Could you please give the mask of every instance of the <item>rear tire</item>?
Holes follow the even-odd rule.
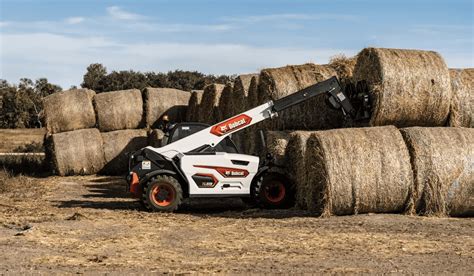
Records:
[[[179,182],[173,177],[166,175],[161,175],[151,178],[144,188],[142,202],[146,209],[150,211],[157,212],[172,212],[177,210],[183,199],[183,194],[181,186]]]
[[[289,179],[282,175],[277,173],[266,173],[260,177],[252,188],[252,196],[260,207],[268,209],[280,209],[289,208],[293,206],[295,202],[294,195],[295,195],[294,188]]]

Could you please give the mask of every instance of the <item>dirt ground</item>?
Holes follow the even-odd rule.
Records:
[[[170,214],[150,213],[140,210],[140,205],[124,193],[124,182],[121,178],[92,177],[61,177],[38,178],[21,177],[13,181],[4,182],[0,191],[0,274],[37,273],[143,273],[147,272],[176,273],[202,272],[207,273],[303,273],[307,272],[346,273],[457,273],[468,274],[474,272],[474,220],[470,218],[431,218],[391,214],[377,215],[373,214],[325,218],[318,218],[299,210],[272,211],[255,209],[246,209],[240,200],[188,201],[180,213]]]

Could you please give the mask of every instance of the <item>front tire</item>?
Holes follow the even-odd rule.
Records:
[[[173,177],[166,175],[161,175],[154,177],[145,185],[143,195],[142,201],[146,209],[150,211],[157,212],[172,212],[177,210],[183,199],[183,194],[181,186],[179,182]]]
[[[268,209],[280,209],[289,208],[293,206],[295,201],[294,196],[295,195],[294,188],[289,179],[282,175],[277,173],[266,173],[260,177],[252,188],[252,196],[255,200],[259,206]]]

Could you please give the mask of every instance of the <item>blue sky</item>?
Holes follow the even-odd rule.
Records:
[[[79,85],[86,68],[90,63],[98,62],[103,64],[110,70],[166,71],[175,69],[192,70],[215,74],[234,74],[256,72],[263,68],[310,62],[321,64],[327,63],[330,57],[342,53],[350,57],[366,46],[401,48],[411,48],[435,50],[443,55],[449,67],[474,67],[474,9],[472,0],[400,0],[396,1],[356,0],[351,1],[333,0],[294,1],[286,0],[197,1],[185,0],[128,1],[56,0],[0,0],[0,78],[16,83],[22,77],[36,78],[43,77],[66,88],[72,85]]]

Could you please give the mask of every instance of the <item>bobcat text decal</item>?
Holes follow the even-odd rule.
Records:
[[[252,121],[252,118],[244,114],[242,114],[228,120],[213,127],[212,128],[210,132],[215,135],[217,136],[221,136],[228,133],[236,130],[242,128],[247,125]]]

